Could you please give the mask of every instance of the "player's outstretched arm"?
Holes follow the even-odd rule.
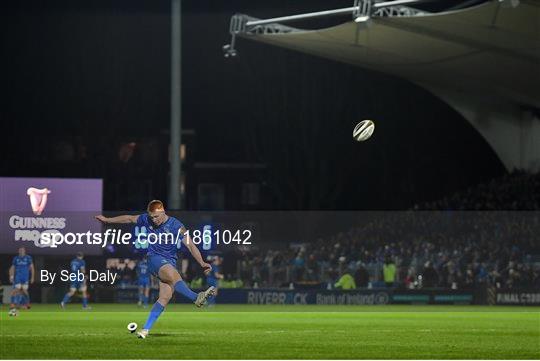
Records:
[[[138,215],[122,215],[114,217],[106,217],[102,215],[98,215],[94,217],[99,221],[106,224],[114,224],[133,223],[137,223]]]
[[[204,261],[201,254],[199,250],[196,246],[191,240],[188,233],[186,232],[185,228],[182,228],[180,232],[184,236],[182,240],[182,241],[186,246],[194,258],[200,265],[203,269],[205,275],[209,274],[212,269],[211,265],[205,262]]]

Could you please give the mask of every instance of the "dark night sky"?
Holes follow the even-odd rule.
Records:
[[[228,40],[228,20],[234,12],[244,12],[257,17],[268,17],[351,5],[349,1],[272,1],[231,1],[184,1],[182,61],[183,81],[183,128],[196,130],[196,151],[189,155],[196,161],[255,161],[267,164],[271,175],[265,180],[270,186],[285,189],[285,198],[304,190],[303,198],[287,204],[275,197],[268,208],[338,209],[403,208],[420,201],[429,200],[504,173],[502,166],[485,142],[470,125],[449,107],[422,89],[403,80],[306,55],[243,40],[239,42],[240,57],[232,61],[223,58],[221,48]],[[169,120],[169,1],[32,1],[2,4],[2,103],[0,115],[7,139],[3,144],[5,158],[0,176],[80,176],[105,177],[106,185],[116,181],[107,166],[115,156],[119,142],[151,137],[165,139]],[[84,164],[73,168],[53,164],[54,140],[75,136],[87,148],[88,158]],[[374,119],[378,125],[374,137],[364,144],[354,143],[351,138],[352,127],[364,118]],[[345,21],[347,17],[300,25],[314,27],[330,25]],[[157,186],[163,194],[164,175]],[[293,186],[277,185],[284,179]],[[338,190],[330,197],[327,190]]]

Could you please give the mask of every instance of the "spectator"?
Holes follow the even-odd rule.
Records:
[[[383,276],[386,287],[393,287],[394,285],[396,274],[396,266],[392,260],[391,257],[386,257],[385,262],[383,266]]]
[[[540,254],[540,243],[537,238],[540,233],[540,216],[536,213],[504,214],[493,212],[458,213],[454,212],[419,212],[410,211],[388,214],[373,218],[369,223],[341,232],[326,239],[319,238],[312,242],[306,242],[302,248],[295,252],[291,249],[264,252],[256,250],[242,261],[240,273],[244,279],[249,279],[251,272],[246,272],[244,267],[254,266],[258,258],[266,260],[265,266],[281,276],[273,280],[271,272],[257,272],[254,268],[252,273],[263,279],[265,285],[274,286],[297,281],[318,281],[332,284],[338,276],[348,273],[354,276],[357,286],[364,287],[383,281],[388,285],[404,285],[409,288],[420,286],[427,287],[442,287],[456,289],[486,285],[503,288],[533,287],[539,283],[540,269],[537,264]],[[488,183],[414,208],[419,209],[457,210],[464,209],[540,209],[540,174],[514,173]]]
[[[368,287],[369,279],[369,274],[367,270],[362,262],[358,261],[357,264],[357,268],[355,274],[355,282],[357,286],[363,288]]]
[[[426,288],[437,287],[438,285],[438,276],[437,272],[433,266],[431,262],[427,261],[425,265],[424,269],[422,273],[423,287]]]
[[[345,290],[349,290],[356,289],[356,286],[354,278],[348,273],[346,273],[335,283],[334,287],[337,288]]]

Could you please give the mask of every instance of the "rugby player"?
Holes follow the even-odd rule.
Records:
[[[70,289],[65,295],[63,299],[60,304],[62,308],[65,308],[66,304],[70,301],[71,297],[75,294],[78,289],[82,294],[82,301],[83,309],[89,309],[88,302],[87,286],[86,281],[86,276],[83,277],[85,278],[81,281],[77,280],[72,280],[70,284]],[[84,258],[83,252],[78,252],[76,256],[70,263],[70,270],[71,274],[81,274],[85,275],[86,265]]]
[[[137,278],[139,290],[139,295],[138,306],[144,306],[145,309],[148,305],[150,288],[150,273],[148,267],[147,256],[145,255],[142,260],[138,261],[136,268]]]
[[[151,200],[147,207],[147,213],[139,215],[123,215],[114,217],[96,216],[97,220],[107,224],[124,223],[135,223],[140,229],[145,228],[149,235],[153,232],[158,242],[148,242],[148,250],[147,254],[149,271],[159,279],[159,294],[158,299],[151,309],[150,314],[142,330],[137,332],[138,337],[143,339],[147,337],[152,327],[171,299],[174,292],[181,294],[193,302],[198,308],[206,304],[208,298],[214,295],[215,288],[211,287],[197,294],[186,285],[177,269],[176,265],[178,248],[176,243],[168,241],[159,235],[171,235],[175,239],[179,233],[182,237],[182,242],[190,252],[194,258],[203,269],[206,276],[212,269],[211,265],[204,261],[198,249],[191,240],[184,225],[177,219],[166,214],[164,204],[158,200]]]
[[[34,283],[35,270],[32,257],[26,254],[26,250],[23,246],[18,249],[18,255],[13,258],[12,264],[9,270],[9,275],[10,281],[13,285],[11,296],[10,315],[12,312],[16,315],[17,306],[22,306],[26,308],[30,308],[30,300],[28,291],[29,283]]]

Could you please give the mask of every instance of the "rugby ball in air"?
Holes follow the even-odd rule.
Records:
[[[375,127],[375,125],[373,121],[369,120],[363,120],[357,124],[353,131],[353,139],[359,142],[365,141],[371,137],[374,131]]]

